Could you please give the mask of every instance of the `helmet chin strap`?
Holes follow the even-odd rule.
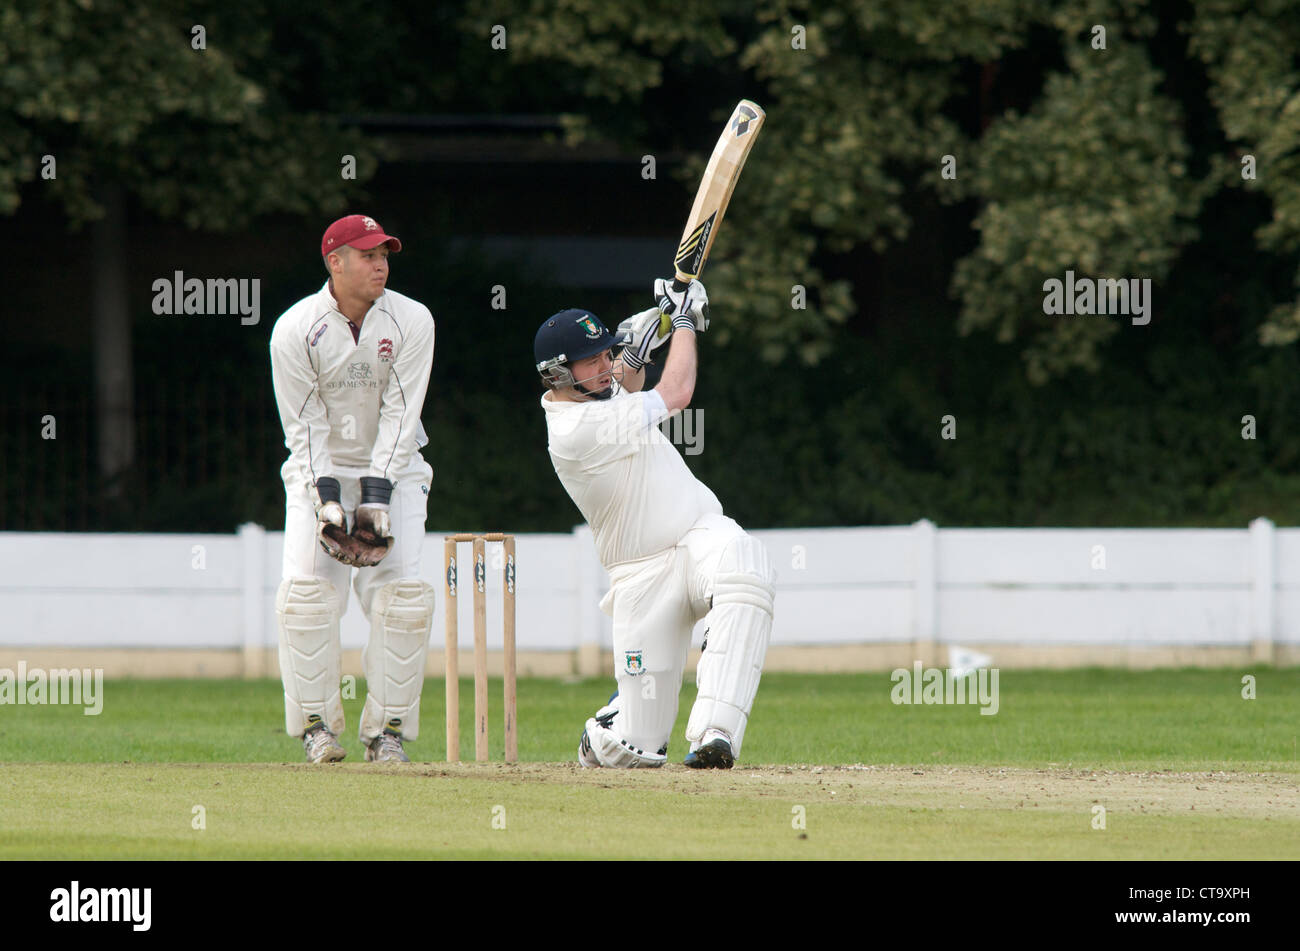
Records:
[[[581,383],[574,383],[574,390],[592,399],[602,401],[607,400],[611,398],[613,389],[612,384],[600,391],[594,392],[585,389]]]

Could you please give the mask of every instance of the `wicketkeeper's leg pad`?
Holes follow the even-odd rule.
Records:
[[[320,578],[292,578],[283,580],[277,591],[276,606],[280,629],[279,656],[282,680],[285,692],[286,734],[295,737],[302,737],[312,716],[319,717],[331,732],[338,734],[344,729],[344,715],[341,697],[341,655],[339,625],[340,617],[339,597],[332,583]]]
[[[417,739],[419,732],[419,707],[435,601],[434,589],[422,580],[406,578],[387,583],[376,591],[370,605],[371,633],[363,654],[363,667],[367,682],[367,692],[359,733],[362,744],[368,744],[386,728],[408,740]]]
[[[775,573],[763,546],[746,533],[731,540],[721,555],[714,580],[708,639],[697,669],[698,695],[688,720],[685,737],[693,744],[698,743],[708,729],[721,729],[731,736],[733,755],[739,756],[749,713],[757,690],[770,637],[774,609]]]

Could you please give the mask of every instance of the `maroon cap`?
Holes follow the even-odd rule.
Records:
[[[391,252],[400,252],[402,247],[400,240],[385,233],[382,227],[371,217],[360,215],[351,215],[339,219],[329,226],[322,239],[321,252],[323,257],[345,245],[360,250],[368,250],[388,242]]]

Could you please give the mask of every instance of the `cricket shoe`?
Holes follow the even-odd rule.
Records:
[[[305,731],[302,739],[308,763],[330,763],[342,760],[346,755],[346,751],[339,743],[336,736],[326,728],[323,722],[318,722]]]
[[[618,697],[618,692],[616,689],[605,705],[595,714],[594,719],[600,726],[607,730],[612,729],[614,718],[619,710]],[[578,762],[584,768],[600,768],[601,764],[592,749],[587,731],[584,729],[580,739],[578,754]]]
[[[578,762],[583,769],[604,768],[591,744],[588,729],[584,729],[580,739],[578,754]],[[620,740],[623,745],[644,759],[644,753],[640,750],[635,750],[625,741]],[[659,758],[665,758],[668,750],[666,742],[658,751]],[[640,765],[663,765],[652,763],[644,762]],[[593,719],[588,721],[588,727],[597,721]],[[603,724],[599,724],[605,729],[610,729]],[[612,714],[610,719],[612,723]]]
[[[684,761],[687,767],[699,769],[705,768],[730,769],[734,764],[734,757],[730,740],[726,733],[720,730],[710,729],[705,732],[699,747],[689,752]]]
[[[601,765],[592,748],[587,731],[585,728],[581,735],[578,753],[578,761],[581,767],[585,769],[601,768]]]
[[[365,756],[365,762],[410,762],[409,757],[405,754],[401,739],[397,734],[391,732],[386,729],[368,744]]]

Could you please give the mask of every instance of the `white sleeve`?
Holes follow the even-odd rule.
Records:
[[[270,347],[274,391],[285,436],[285,444],[294,459],[314,482],[321,478],[333,475],[333,465],[328,446],[330,428],[325,407],[320,395],[316,370],[311,363],[306,339],[294,339],[293,334],[273,332]]]
[[[670,415],[662,395],[653,389],[646,393],[642,405],[644,423],[643,427],[647,429],[658,424]]]
[[[652,390],[633,393],[623,393],[607,401],[586,403],[587,420],[581,431],[575,434],[577,455],[587,467],[601,466],[636,453],[651,441],[650,431],[669,414],[661,395]]]
[[[393,481],[409,467],[417,450],[417,441],[423,432],[420,419],[430,376],[434,350],[435,330],[431,313],[421,304],[413,315],[405,317],[398,327],[401,337],[400,348],[391,367],[387,386],[382,396],[378,434],[372,451],[369,475]]]

